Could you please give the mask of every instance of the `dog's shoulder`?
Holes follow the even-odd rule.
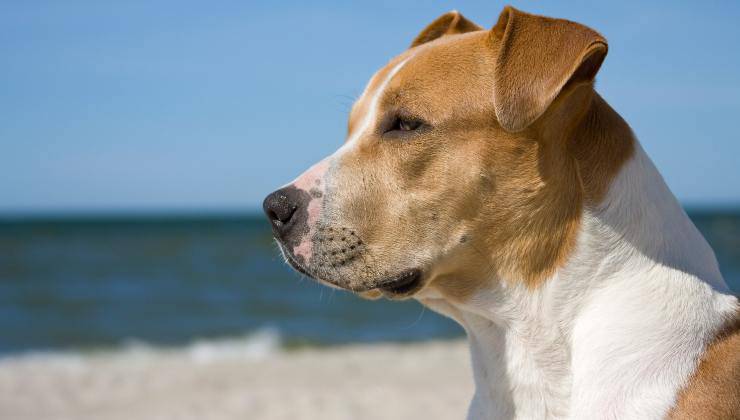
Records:
[[[736,315],[717,336],[714,342],[709,345],[693,376],[679,394],[676,405],[669,415],[670,420],[681,420],[698,419],[713,420],[740,419],[740,310]]]

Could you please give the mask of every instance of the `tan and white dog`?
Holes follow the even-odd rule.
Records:
[[[291,183],[267,197],[264,206],[283,254],[295,269],[325,284],[354,291],[366,297],[413,298],[462,324],[469,337],[476,387],[468,415],[472,419],[740,419],[740,339],[737,298],[728,293],[713,252],[678,203],[622,118],[596,93],[592,82],[607,53],[607,41],[594,30],[573,22],[531,15],[507,6],[492,29],[487,31],[455,12],[445,14],[426,27],[409,48],[374,75],[351,111],[346,144]]]

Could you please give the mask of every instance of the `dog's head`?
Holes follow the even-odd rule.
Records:
[[[533,285],[553,272],[573,245],[583,203],[598,196],[604,186],[579,170],[578,159],[589,159],[592,147],[580,148],[577,132],[599,99],[593,92],[593,79],[608,50],[604,39],[597,33],[577,23],[526,14],[507,7],[492,30],[484,30],[455,11],[445,14],[426,27],[408,49],[375,74],[351,110],[347,138],[343,146],[288,185],[265,198],[264,206],[283,254],[295,269],[320,281],[370,296],[407,297],[432,284],[449,295],[463,298],[486,281],[511,280]]]

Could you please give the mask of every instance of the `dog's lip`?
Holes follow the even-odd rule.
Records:
[[[397,276],[389,280],[383,281],[377,288],[386,293],[393,295],[402,295],[407,294],[417,289],[421,282],[423,273],[419,268],[414,268],[403,272]]]
[[[278,243],[284,254],[289,265],[297,271],[302,274],[314,278],[308,271],[308,270],[299,263],[294,255],[290,252],[278,241]]]

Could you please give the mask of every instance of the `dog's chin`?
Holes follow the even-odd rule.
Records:
[[[423,272],[419,269],[410,269],[403,272],[393,277],[379,281],[377,286],[361,291],[354,290],[353,292],[363,298],[371,300],[375,300],[383,297],[394,300],[402,300],[410,298],[424,287],[423,276]]]
[[[423,276],[422,270],[418,269],[405,270],[400,274],[382,281],[378,282],[378,286],[362,291],[353,291],[358,295],[363,298],[371,300],[375,300],[383,297],[394,300],[402,300],[410,298],[424,287]]]
[[[318,277],[281,244],[279,245],[285,259],[292,268],[298,272],[319,282],[335,288],[351,291],[363,298],[374,300],[384,296],[389,299],[400,300],[410,298],[417,292],[423,288],[423,272],[419,269],[412,269],[406,270],[392,277],[378,281],[375,285],[362,290],[350,289]]]

